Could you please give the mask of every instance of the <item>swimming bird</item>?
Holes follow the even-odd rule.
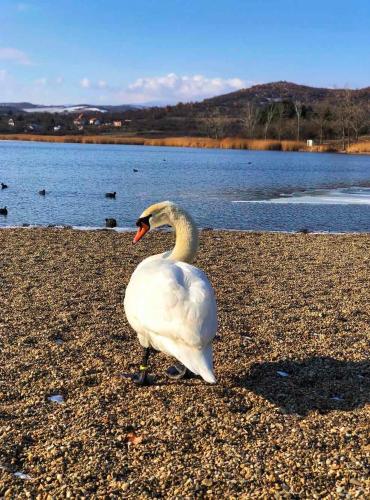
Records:
[[[8,185],[7,185],[2,182],[1,183],[1,189],[5,189],[8,188]]]
[[[115,198],[116,196],[116,192],[107,192],[105,195],[105,197],[110,198]]]
[[[45,196],[46,195],[46,191],[47,190],[43,189],[39,191],[39,195]]]
[[[140,343],[144,349],[143,357],[139,372],[134,378],[134,382],[141,385],[149,383],[147,363],[152,349],[163,352],[177,359],[177,363],[166,372],[172,378],[183,378],[189,371],[200,376],[207,382],[216,383],[213,367],[212,341],[216,334],[217,326],[217,308],[213,288],[204,272],[191,264],[198,250],[198,230],[191,216],[182,208],[171,202],[166,201],[147,207],[137,221],[138,230],[132,243],[136,243],[152,228],[169,225],[175,229],[176,241],[174,248],[170,251],[149,257],[140,263],[132,275],[126,290],[124,302],[125,313],[129,323],[136,332]]]
[[[117,222],[116,219],[112,218],[107,218],[105,219],[106,225],[106,227],[111,228],[113,228],[117,226]]]
[[[0,215],[5,215],[5,217],[8,213],[7,207],[5,206],[4,208],[0,208]]]
[[[138,171],[139,170],[134,168],[133,171],[133,172],[137,173]]]

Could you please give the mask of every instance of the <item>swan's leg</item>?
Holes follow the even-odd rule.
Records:
[[[149,357],[152,351],[150,347],[147,347],[143,348],[143,355],[141,363],[139,368],[139,372],[138,373],[134,375],[133,380],[135,384],[140,385],[147,385],[149,384],[149,380],[147,372],[148,370],[148,363]]]
[[[180,379],[190,377],[193,375],[191,371],[186,368],[182,363],[178,362],[176,364],[168,368],[166,373],[169,378],[176,379]]]

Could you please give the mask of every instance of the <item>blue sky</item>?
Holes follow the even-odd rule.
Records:
[[[370,1],[314,0],[309,2],[297,0],[170,0],[26,0],[22,2],[1,0],[0,19],[0,101],[28,101],[45,104],[86,103],[105,104],[188,101],[228,92],[257,83],[284,80],[316,86],[347,86],[355,88],[370,86]]]

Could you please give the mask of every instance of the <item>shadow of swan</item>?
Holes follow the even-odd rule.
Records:
[[[312,357],[302,360],[286,360],[274,362],[254,363],[247,374],[234,377],[235,384],[248,389],[261,396],[282,409],[284,413],[306,415],[311,411],[317,411],[323,414],[335,410],[348,411],[363,407],[370,401],[370,364],[369,360],[359,361],[345,361],[334,359],[330,357]]]

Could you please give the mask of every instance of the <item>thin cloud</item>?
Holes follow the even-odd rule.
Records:
[[[87,89],[91,87],[91,81],[87,78],[86,77],[80,80],[80,86],[83,88]]]
[[[164,76],[148,77],[138,79],[127,87],[127,89],[120,92],[120,98],[125,97],[133,102],[145,102],[158,100],[170,102],[189,101],[199,100],[217,95],[234,91],[247,86],[247,82],[239,78],[223,78],[219,77],[209,78],[203,75],[181,76],[171,73]]]
[[[80,86],[85,89],[97,90],[101,90],[103,89],[109,91],[119,90],[109,85],[109,83],[105,80],[101,79],[97,81],[93,81],[86,77],[80,80]]]
[[[80,80],[80,87],[91,92],[104,90],[106,95],[99,94],[99,99],[109,102],[141,103],[156,102],[169,103],[195,101],[221,94],[235,91],[253,83],[237,78],[209,78],[203,75],[180,76],[173,73],[163,76],[146,77],[138,79],[124,88],[110,85],[107,81],[102,79],[94,81],[86,77]]]
[[[29,65],[32,63],[31,62],[28,56],[22,51],[18,49],[14,48],[6,47],[2,47],[4,48],[0,48],[0,60],[8,61],[11,62],[23,65]]]

